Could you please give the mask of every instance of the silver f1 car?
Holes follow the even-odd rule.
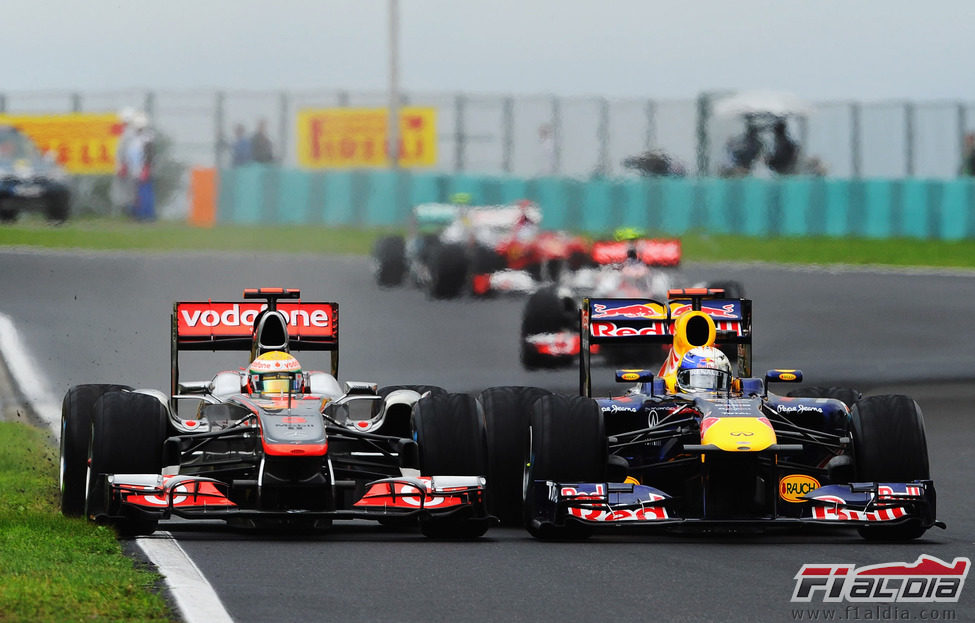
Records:
[[[152,533],[163,518],[220,519],[242,526],[321,528],[341,519],[371,519],[394,524],[418,522],[426,535],[438,537],[478,537],[495,521],[485,510],[486,449],[484,428],[472,398],[429,386],[392,386],[380,389],[372,382],[338,382],[338,303],[300,301],[298,289],[245,289],[243,302],[176,302],[172,313],[171,394],[119,385],[81,385],[70,388],[63,401],[60,458],[61,512],[113,524],[128,534]],[[179,379],[179,353],[189,350],[250,350],[250,361],[262,361],[268,366],[297,363],[292,351],[331,351],[331,370],[306,372],[294,367],[282,371],[276,388],[249,368],[219,372],[210,381],[184,382]]]

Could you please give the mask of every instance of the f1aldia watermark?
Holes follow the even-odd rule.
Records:
[[[879,602],[888,603],[911,602],[958,602],[971,564],[970,558],[958,556],[949,563],[922,553],[914,563],[893,562],[858,567],[852,564],[804,564],[794,577],[796,582],[791,602]]]

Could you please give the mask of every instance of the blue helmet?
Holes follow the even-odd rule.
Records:
[[[683,393],[698,392],[728,391],[731,387],[732,369],[728,358],[720,349],[710,346],[692,348],[682,358],[677,372],[676,381],[677,388]]]

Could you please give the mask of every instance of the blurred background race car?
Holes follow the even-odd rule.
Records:
[[[406,280],[426,291],[434,298],[454,298],[466,292],[479,296],[502,292],[532,292],[543,282],[550,281],[565,268],[577,269],[589,262],[591,244],[588,239],[565,232],[540,229],[542,214],[536,203],[525,200],[503,205],[469,206],[465,196],[455,197],[453,203],[429,203],[414,207],[410,235],[406,237],[397,235],[383,237],[376,242],[373,251],[377,284],[386,287],[399,286]]]
[[[640,234],[631,230],[616,233],[617,240],[594,243],[591,256],[596,265],[567,274],[557,282],[532,292],[526,303],[522,316],[520,357],[525,369],[561,367],[572,365],[579,353],[579,304],[584,297],[656,298],[661,301],[680,279],[678,270],[681,254],[680,240],[660,239],[631,238]],[[631,345],[594,345],[593,352],[613,364],[626,365],[633,359],[646,358],[645,347],[638,347],[635,354]],[[722,290],[727,297],[738,298],[745,295],[741,282],[725,280],[696,284],[692,287],[707,287]]]
[[[66,220],[69,214],[70,194],[65,173],[52,158],[42,155],[30,138],[12,126],[0,125],[0,222],[12,222],[24,211],[41,212],[49,221],[60,222]]]

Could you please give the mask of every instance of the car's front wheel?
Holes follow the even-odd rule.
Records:
[[[860,482],[906,482],[928,479],[930,473],[923,417],[919,406],[911,397],[900,395],[881,395],[864,398],[855,404],[851,413],[851,428],[854,450],[856,479]],[[868,540],[904,541],[922,536],[926,529],[917,519],[896,525],[861,526],[859,533]]]
[[[160,474],[163,466],[163,445],[168,433],[168,418],[165,406],[152,396],[131,392],[106,392],[95,402],[88,458],[88,491],[86,499],[86,515],[90,516],[109,510],[104,507],[107,497],[103,481],[97,476],[107,474]],[[157,521],[131,516],[114,522],[119,532],[127,535],[150,534],[156,529]]]

